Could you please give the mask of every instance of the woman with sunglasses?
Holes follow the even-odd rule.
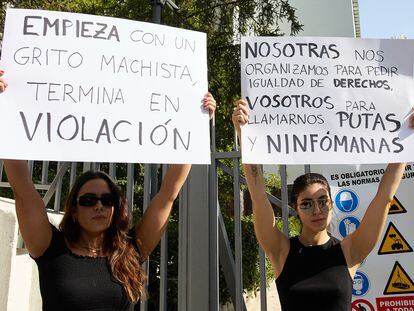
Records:
[[[184,163],[171,165],[164,178],[159,191],[151,201],[140,222],[129,231],[128,227],[131,219],[126,200],[115,183],[105,173],[88,171],[79,177],[71,190],[65,205],[65,213],[58,229],[50,225],[44,204],[31,179],[26,161],[4,160],[7,176],[14,193],[16,211],[20,230],[27,249],[38,265],[40,288],[43,304],[43,310],[133,310],[135,302],[145,297],[145,275],[141,265],[150,254],[159,242],[166,227],[173,204],[192,166]],[[204,109],[208,110],[211,118],[217,105],[209,92],[204,98]],[[4,91],[7,86],[0,71],[0,92]]]
[[[352,280],[359,266],[372,250],[380,237],[386,220],[390,203],[399,185],[406,163],[394,163],[388,165],[380,182],[377,193],[367,209],[360,226],[351,234],[340,241],[330,235],[327,229],[331,221],[333,204],[329,185],[327,181],[322,175],[313,173],[302,175],[295,180],[291,192],[291,205],[295,210],[302,224],[302,229],[300,235],[289,239],[279,231],[276,225],[274,213],[266,194],[263,175],[259,165],[243,164],[248,186],[253,205],[254,225],[256,236],[262,248],[271,262],[274,272],[282,310],[296,311],[305,310],[331,311],[340,310],[351,310],[351,305],[353,284]],[[241,128],[248,120],[248,112],[246,100],[238,100],[232,116],[233,123],[240,140]],[[414,113],[410,118],[410,124],[414,129]]]

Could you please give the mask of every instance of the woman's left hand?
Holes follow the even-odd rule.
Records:
[[[207,93],[204,97],[203,102],[203,108],[209,111],[209,113],[210,121],[213,117],[215,112],[216,106],[216,102],[214,98],[211,93]]]
[[[0,93],[4,92],[6,89],[8,85],[7,85],[6,81],[2,77],[4,73],[4,71],[2,70],[0,70]]]

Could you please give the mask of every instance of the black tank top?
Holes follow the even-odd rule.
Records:
[[[76,255],[67,247],[63,233],[52,225],[52,239],[50,245],[43,255],[35,259],[38,267],[40,288],[44,311],[55,311],[59,310],[70,311],[81,311],[85,310],[92,311],[133,311],[135,305],[129,302],[122,286],[113,278],[106,258],[102,257],[95,258]],[[131,239],[131,243],[135,247],[134,243],[135,239]]]
[[[353,283],[348,270],[346,262],[340,243],[341,242],[332,236],[325,244],[316,246],[306,247],[301,244],[298,237],[290,238],[290,250],[282,271],[276,281],[281,306],[283,311],[301,311],[305,310],[316,311],[347,311],[351,310],[352,288]]]

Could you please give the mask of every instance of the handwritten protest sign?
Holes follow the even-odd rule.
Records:
[[[328,38],[244,37],[241,43],[241,60],[242,96],[248,103],[250,112],[248,125],[244,126],[242,132],[243,137],[242,154],[244,163],[318,164],[379,163],[414,160],[414,136],[408,127],[407,116],[414,102],[413,87],[414,42],[410,40],[367,40],[344,38]]]
[[[0,158],[74,161],[165,163],[210,163],[209,127],[208,114],[202,107],[202,99],[207,90],[206,37],[203,33],[146,23],[112,18],[70,13],[11,9],[7,11],[1,63],[1,68],[5,70],[9,88],[0,98]]]

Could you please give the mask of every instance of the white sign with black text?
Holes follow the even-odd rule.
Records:
[[[69,13],[32,10],[8,9],[6,19],[2,55],[0,68],[5,69],[9,89],[0,96],[0,158],[71,161],[167,163],[210,163],[209,124],[208,112],[203,109],[202,101],[208,87],[207,76],[206,35],[202,33],[153,24],[114,18]]]
[[[408,128],[407,116],[414,102],[413,74],[414,54],[414,40],[378,40],[370,39],[291,37],[243,37],[241,44],[241,63],[242,97],[247,101],[249,110],[249,121],[242,131],[243,142],[242,149],[243,163],[277,164],[323,164],[382,163],[413,160],[414,150],[414,131]]]

